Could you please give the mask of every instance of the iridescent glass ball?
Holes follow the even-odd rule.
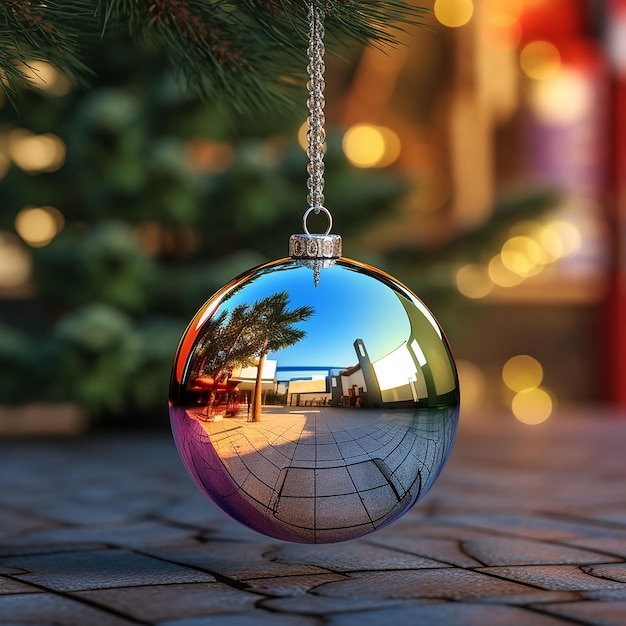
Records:
[[[251,529],[278,539],[304,543],[326,543],[353,539],[387,525],[407,511],[430,489],[449,456],[458,423],[459,399],[458,378],[449,345],[437,321],[416,295],[384,272],[344,257],[315,270],[295,258],[284,258],[248,271],[222,288],[201,307],[183,336],[174,363],[170,396],[170,417],[174,438],[185,467],[199,488],[224,511]]]

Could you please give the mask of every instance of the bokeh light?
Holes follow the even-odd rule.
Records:
[[[552,43],[545,41],[538,40],[529,43],[521,50],[520,57],[520,65],[522,70],[525,75],[534,80],[545,80],[555,75],[558,71],[561,65],[561,57],[559,51]]]
[[[68,77],[61,73],[48,63],[44,61],[36,60],[30,62],[22,70],[27,80],[32,87],[50,97],[61,97],[68,94],[72,88],[72,83]]]
[[[61,212],[53,207],[46,206],[42,207],[26,207],[19,212],[15,219],[15,229],[22,239],[32,247],[42,247],[50,243],[63,227],[64,223],[64,218]]]
[[[514,416],[521,422],[528,425],[536,425],[541,423],[548,419],[552,413],[553,407],[553,402],[550,394],[544,388],[539,388],[526,389],[519,392],[513,398],[511,406]]]
[[[474,8],[472,0],[436,0],[434,7],[434,14],[437,20],[443,25],[452,28],[460,27],[468,23],[472,17]]]
[[[8,135],[8,154],[12,161],[24,171],[29,173],[52,172],[57,170],[64,164],[66,153],[65,143],[58,136],[51,134],[36,135],[26,129],[15,129]]]
[[[538,243],[528,236],[517,236],[509,239],[502,245],[501,256],[502,264],[509,270],[520,276],[525,277],[535,275],[540,272],[544,265],[542,261],[543,257],[542,250]]]
[[[528,355],[520,354],[509,359],[505,364],[502,370],[502,378],[506,386],[513,391],[518,392],[538,387],[541,383],[543,379],[543,369],[540,363],[534,358]]]
[[[498,254],[491,259],[488,266],[488,273],[491,280],[498,286],[508,288],[514,287],[522,283],[525,277],[517,273],[512,271],[504,265],[502,255]]]
[[[532,85],[529,95],[529,100],[532,110],[539,120],[547,124],[561,126],[572,124],[583,118],[593,107],[593,91],[588,81],[576,70],[564,67],[547,80],[539,81]]]
[[[485,297],[493,291],[494,285],[490,278],[486,269],[478,264],[467,264],[459,269],[456,274],[456,284],[460,293],[468,298],[477,299]]]
[[[545,230],[556,232],[559,236],[562,244],[562,256],[567,257],[572,256],[581,251],[582,245],[582,236],[580,231],[575,225],[563,220],[555,220],[550,222],[546,225]]]
[[[235,149],[230,143],[224,142],[217,142],[207,139],[198,137],[189,140],[186,144],[184,150],[186,159],[191,169],[197,172],[222,173],[229,170],[233,163],[235,158]]]
[[[366,124],[357,124],[348,129],[344,135],[342,145],[346,157],[354,166],[362,168],[379,167],[385,167],[392,164],[399,156],[401,149],[401,143],[397,134],[388,128]]]
[[[4,231],[0,231],[0,288],[11,289],[24,286],[30,280],[32,273],[32,257],[17,236]]]

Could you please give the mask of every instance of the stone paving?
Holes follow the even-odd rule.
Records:
[[[519,425],[510,415],[463,416],[455,447],[443,474],[423,501],[393,525],[357,540],[338,544],[314,545],[291,544],[260,536],[232,521],[203,497],[185,473],[168,432],[89,435],[81,438],[0,440],[0,625],[11,626],[19,624],[64,626],[153,624],[163,626],[368,626],[392,624],[492,626],[587,624],[597,626],[626,626],[626,417],[592,410],[555,415],[541,427]]]

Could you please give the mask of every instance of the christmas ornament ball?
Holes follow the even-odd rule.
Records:
[[[458,423],[459,401],[458,377],[450,348],[440,326],[425,305],[406,287],[379,269],[345,258],[305,260],[291,256],[248,271],[223,287],[202,306],[183,335],[173,366],[169,406],[173,435],[183,463],[200,490],[228,514],[251,529],[278,539],[304,543],[326,543],[353,539],[387,525],[411,508],[431,487],[449,456]]]

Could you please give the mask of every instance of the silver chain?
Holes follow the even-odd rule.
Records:
[[[325,68],[324,57],[325,51],[324,38],[325,32],[323,23],[324,13],[316,4],[316,0],[308,0],[309,42],[307,53],[309,62],[307,68],[309,79],[307,86],[309,96],[307,104],[309,110],[307,140],[308,145],[307,150],[309,161],[307,168],[309,175],[307,186],[309,191],[307,199],[310,207],[318,214],[324,207],[324,164],[325,122],[324,109],[325,103],[324,90],[325,86],[324,75]]]

